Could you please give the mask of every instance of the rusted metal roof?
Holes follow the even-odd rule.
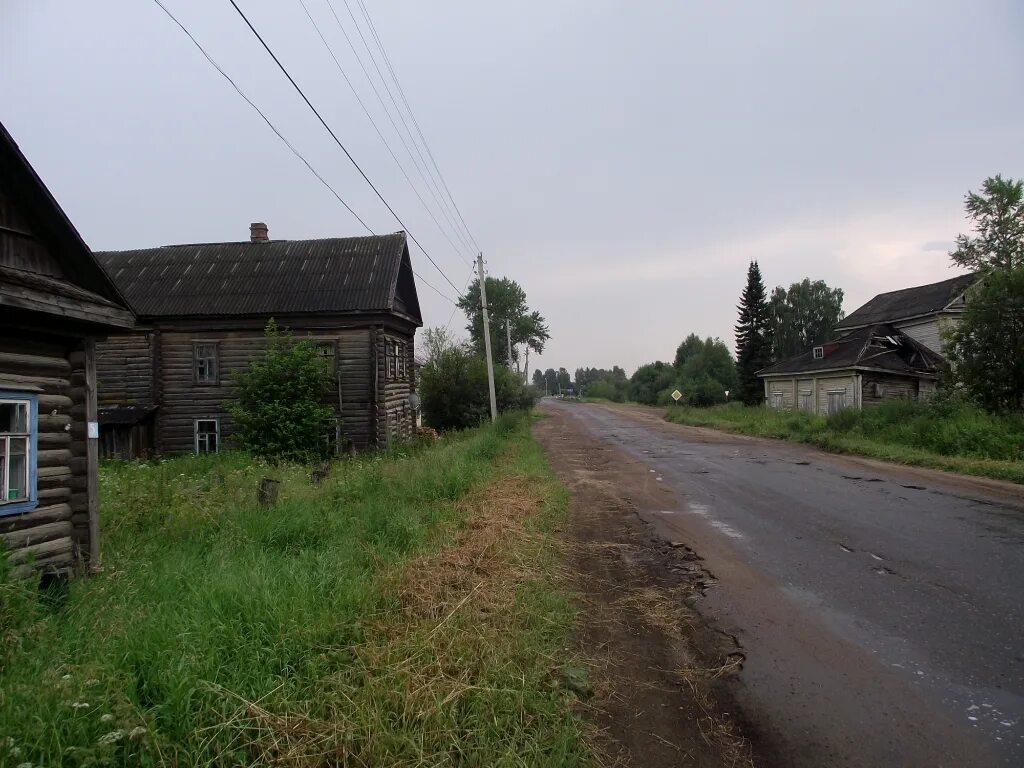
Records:
[[[300,314],[394,311],[400,272],[411,271],[405,232],[379,236],[301,240],[277,240],[177,245],[137,250],[96,252],[97,257],[140,318]],[[404,312],[419,322],[419,309],[414,286],[412,297],[404,297]]]
[[[938,312],[948,306],[981,277],[978,273],[970,273],[936,283],[879,294],[845,318],[838,325],[839,330],[855,328],[874,323],[893,322]]]
[[[918,374],[935,374],[942,358],[936,353],[887,324],[874,324],[822,345],[823,357],[814,358],[814,350],[810,349],[758,371],[758,375],[797,374],[844,368],[870,368],[895,373]]]

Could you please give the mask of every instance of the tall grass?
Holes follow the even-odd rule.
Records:
[[[665,418],[676,423],[709,427],[746,434],[805,442],[834,452],[859,454],[909,464],[927,466],[1024,483],[1024,414],[993,414],[968,403],[942,400],[931,403],[895,400],[859,411],[848,409],[826,418],[802,413],[782,412],[765,407],[746,407],[737,403],[706,409],[671,406]]]
[[[482,765],[544,762],[543,755],[558,753],[561,765],[583,760],[579,723],[556,693],[541,684],[563,651],[571,610],[546,574],[545,547],[529,549],[537,577],[507,588],[536,594],[512,607],[508,635],[491,634],[484,655],[451,641],[455,658],[478,656],[471,686],[442,712],[417,720],[401,707],[415,692],[401,689],[408,677],[367,662],[407,620],[393,585],[411,559],[438,549],[472,522],[470,501],[511,471],[533,476],[545,495],[538,497],[549,520],[564,512],[564,501],[541,471],[521,418],[424,445],[337,463],[323,485],[313,486],[303,466],[266,467],[241,454],[182,458],[155,463],[112,464],[102,469],[104,556],[102,573],[72,583],[66,595],[40,596],[23,583],[0,577],[0,764],[228,766],[258,764],[307,765],[416,764],[442,762]],[[255,505],[255,486],[263,475],[281,480],[280,503],[270,510]],[[402,663],[411,669],[435,663],[436,649],[422,641]],[[527,630],[542,612],[544,631]],[[524,546],[510,539],[510,552]]]

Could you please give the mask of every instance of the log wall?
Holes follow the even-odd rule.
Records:
[[[21,334],[0,338],[0,388],[34,393],[38,399],[38,441],[37,507],[29,512],[0,516],[0,536],[9,552],[9,558],[19,571],[28,572],[31,567],[50,572],[70,572],[79,557],[88,557],[91,546],[89,519],[89,483],[86,438],[85,352],[80,342],[70,349],[72,343]]]
[[[139,332],[111,337],[97,344],[97,374],[99,386],[99,405],[153,405],[157,399],[154,389],[154,363],[153,354],[155,342],[155,332]]]
[[[377,385],[377,408],[378,414],[376,435],[379,447],[385,447],[412,438],[416,431],[415,414],[409,402],[409,397],[415,390],[414,349],[414,338],[377,329],[376,357]],[[384,351],[389,341],[397,341],[405,344],[405,366],[402,374],[389,376],[387,369],[387,357]]]
[[[227,412],[226,403],[233,396],[232,376],[263,354],[265,343],[263,331],[183,332],[164,331],[159,335],[157,352],[161,362],[158,386],[161,392],[156,427],[157,450],[166,453],[186,453],[194,450],[194,419],[220,418],[222,444],[226,444],[235,432],[235,426]],[[360,449],[372,445],[370,389],[371,385],[369,330],[347,329],[338,331],[318,331],[307,335],[297,331],[295,336],[336,344],[335,388],[328,398],[338,411],[339,394],[343,439]],[[193,359],[193,343],[214,341],[218,344],[218,384],[198,384],[194,382]]]

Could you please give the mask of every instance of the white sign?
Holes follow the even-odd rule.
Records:
[[[98,439],[99,435],[99,427],[98,422],[94,421],[89,421],[87,424],[87,437],[90,439]]]
[[[683,397],[682,393],[677,389],[671,393],[671,397],[677,402]]]

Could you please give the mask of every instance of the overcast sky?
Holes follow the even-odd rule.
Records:
[[[679,340],[692,331],[733,341],[735,306],[750,258],[758,258],[769,288],[808,277],[845,289],[847,313],[877,292],[952,277],[947,250],[963,229],[962,196],[992,174],[1024,176],[1024,4],[1018,0],[774,2],[544,0],[519,2],[364,0],[446,181],[494,275],[514,277],[551,325],[552,341],[536,367],[625,366],[672,357]],[[292,154],[152,0],[0,0],[0,118],[94,250],[246,239],[251,221],[267,221],[272,239],[362,235],[362,227]],[[237,0],[366,172],[453,282],[464,287],[471,270],[431,220],[358,104],[297,0]],[[378,233],[400,229],[225,0],[163,0],[208,51],[364,220]],[[436,207],[370,87],[325,0],[304,0],[358,92],[426,201]],[[419,290],[426,326],[447,324],[453,306],[421,283]],[[372,75],[376,77],[343,0],[330,0]],[[413,265],[426,280],[452,296],[450,287],[415,247]]]

